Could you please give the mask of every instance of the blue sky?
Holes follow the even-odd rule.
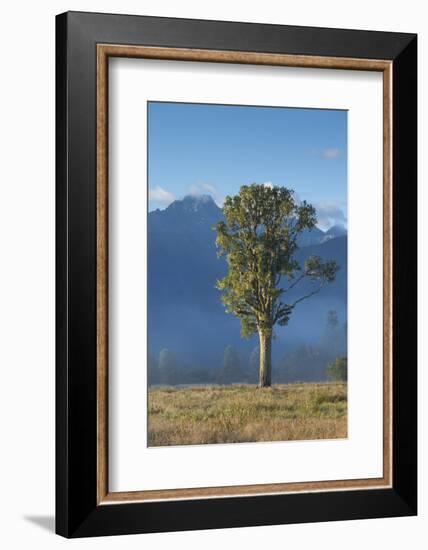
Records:
[[[148,160],[149,210],[166,208],[173,200],[182,198],[186,195],[210,194],[220,207],[226,195],[237,193],[241,185],[256,182],[288,187],[294,189],[300,199],[305,199],[317,208],[319,226],[324,230],[338,222],[346,226],[347,198],[347,112],[333,110],[235,106],[149,102],[148,109]]]

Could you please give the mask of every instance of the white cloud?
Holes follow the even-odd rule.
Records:
[[[323,231],[327,230],[334,225],[347,225],[347,218],[341,207],[337,203],[333,202],[322,202],[313,205],[316,209],[317,217],[317,224]]]
[[[273,183],[270,181],[266,181],[268,182],[264,182],[262,185],[271,189],[274,187]]]
[[[334,159],[340,156],[340,149],[336,148],[328,148],[322,151],[322,153],[324,158],[329,159]]]
[[[213,195],[217,194],[217,190],[213,185],[206,183],[202,183],[201,186],[202,189],[209,193],[213,194]]]
[[[149,200],[157,203],[163,206],[167,206],[175,200],[175,198],[173,194],[160,186],[158,186],[149,189]]]
[[[188,188],[188,193],[193,196],[198,196],[202,195],[207,194],[211,195],[214,200],[220,208],[223,204],[224,200],[224,196],[218,191],[216,187],[208,183],[203,182],[198,184],[192,185]]]
[[[192,185],[188,188],[188,192],[192,195],[198,196],[202,194],[206,194],[208,193],[213,195],[217,192],[216,191],[215,187],[207,183],[202,183],[198,184]]]

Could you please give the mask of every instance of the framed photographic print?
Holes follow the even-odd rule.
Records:
[[[417,509],[416,432],[416,35],[406,34],[71,12],[57,16],[57,496],[57,533],[73,537],[414,515]]]

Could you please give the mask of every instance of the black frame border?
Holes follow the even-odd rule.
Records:
[[[75,12],[67,12],[56,17],[56,533],[66,537],[77,537],[326,521],[415,515],[417,511],[417,143],[417,36],[413,34],[302,27]],[[385,60],[393,61],[393,313],[393,488],[328,491],[289,494],[97,505],[96,278],[96,43],[240,51]]]

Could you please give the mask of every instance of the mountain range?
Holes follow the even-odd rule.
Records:
[[[227,266],[224,258],[218,258],[215,244],[216,234],[212,226],[225,217],[210,195],[187,196],[170,204],[166,209],[149,212],[148,217],[148,333],[150,354],[156,357],[162,348],[168,348],[175,353],[179,361],[208,368],[220,365],[225,346],[232,345],[243,354],[248,354],[258,344],[256,336],[247,341],[240,337],[240,320],[230,314],[226,314],[220,298],[220,293],[215,287],[216,281],[226,274]],[[328,311],[335,310],[341,322],[346,321],[347,301],[347,232],[343,226],[334,226],[325,232],[317,227],[301,234],[298,243],[300,248],[294,256],[301,264],[309,255],[317,255],[326,260],[335,260],[340,266],[335,282],[324,287],[320,293],[296,307],[288,325],[276,328],[276,338],[273,345],[273,358],[282,356],[285,350],[292,350],[303,344],[310,344],[319,338],[324,328]],[[296,299],[310,288],[303,284],[290,293],[290,299]]]

